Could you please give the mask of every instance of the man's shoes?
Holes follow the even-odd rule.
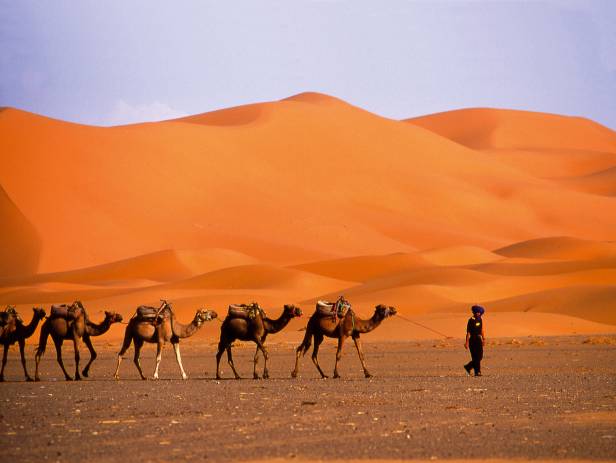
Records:
[[[476,374],[475,372],[475,376],[482,376],[482,373],[481,372],[477,372]]]
[[[465,369],[467,375],[470,376],[471,374],[471,367],[467,366],[469,365],[464,365],[464,369]]]

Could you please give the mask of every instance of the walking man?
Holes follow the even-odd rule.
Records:
[[[469,376],[472,370],[474,370],[474,376],[481,376],[481,361],[483,357],[483,347],[485,344],[485,332],[482,317],[485,311],[484,307],[477,305],[473,305],[471,309],[473,316],[468,320],[465,344],[465,349],[470,350],[471,360],[468,364],[464,365],[464,368]]]

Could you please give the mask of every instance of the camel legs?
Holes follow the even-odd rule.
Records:
[[[119,353],[117,356],[117,362],[116,369],[114,375],[114,379],[118,380],[120,379],[119,374],[120,365],[122,360],[122,357]]]
[[[352,337],[359,356],[359,358],[363,368],[365,377],[368,378],[372,377],[372,376],[369,372],[366,365],[362,347],[361,342],[359,336],[355,337]]]
[[[156,365],[153,377],[155,380],[159,379],[159,368],[162,358],[162,354],[163,344],[159,341],[157,344]]]
[[[259,379],[259,377],[257,371],[258,357],[259,359],[258,353],[259,355],[259,346],[257,345],[255,352],[254,359],[253,378],[255,379]]]
[[[265,379],[269,378],[268,368],[267,370],[268,353],[263,344],[260,340],[255,339],[255,342],[257,345],[254,358],[254,364],[253,379],[260,379],[257,370],[258,357],[259,349],[263,353],[264,359],[264,367],[263,378]]]
[[[333,378],[340,378],[340,376],[338,372],[338,364],[342,356],[342,350],[344,342],[346,338],[346,337],[341,335],[338,339],[338,344],[334,369],[334,373]]]
[[[75,362],[75,380],[81,380],[81,378],[79,368],[80,354],[79,350],[80,344],[80,338],[76,336],[73,339],[74,348]]]
[[[33,381],[33,379],[29,376],[26,365],[25,352],[25,339],[19,339],[18,341],[19,345],[21,360],[22,365],[24,372],[26,380],[27,381]]]
[[[146,380],[146,378],[143,373],[142,370],[140,363],[140,352],[143,345],[143,341],[135,337],[134,342],[135,351],[134,354],[134,362],[137,368],[139,373],[142,380]]]
[[[236,379],[241,379],[235,368],[233,361],[231,349],[231,345],[232,341],[222,337],[222,334],[219,342],[218,349],[216,356],[216,363],[217,361],[216,370],[216,379],[222,379],[220,371],[220,361],[224,351],[226,350],[228,362],[233,372]]]
[[[83,340],[88,349],[90,353],[90,359],[89,361],[83,370],[82,373],[84,377],[88,377],[89,373],[90,366],[97,357],[97,354],[93,347],[91,339],[89,335],[85,334],[83,338]]]
[[[228,362],[231,367],[235,377],[235,379],[241,379],[235,368],[232,356],[231,348],[230,344],[226,349],[227,354]]]
[[[64,374],[67,381],[72,381],[73,379],[68,373],[65,368],[63,363],[62,356],[62,349],[63,339],[59,338],[53,338],[57,356],[57,361],[61,368]]]
[[[300,357],[306,353],[310,347],[311,343],[312,336],[312,332],[309,327],[307,327],[305,336],[302,342],[296,350],[296,357],[295,366],[291,374],[291,378],[296,378],[299,371],[299,367]]]
[[[8,344],[4,344],[3,356],[2,361],[2,366],[0,372],[0,382],[4,381],[4,371],[7,360],[9,346]]]
[[[179,343],[172,343],[173,347],[179,367],[181,372],[182,378],[185,381],[188,377],[184,370],[182,363],[180,351]]]
[[[321,376],[324,379],[329,377],[325,375],[318,362],[318,353],[321,342],[322,343],[323,339],[323,335],[319,333],[314,335],[314,345],[313,352],[311,357],[314,364],[321,375]]]
[[[220,344],[219,342],[218,352],[217,350],[216,359],[216,379],[221,379],[220,368],[220,361],[224,351],[224,347],[221,342]]]

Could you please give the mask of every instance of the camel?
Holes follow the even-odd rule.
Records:
[[[22,364],[26,381],[33,381],[28,372],[26,367],[25,352],[25,340],[33,335],[39,323],[46,315],[45,310],[37,307],[33,308],[33,317],[29,324],[25,325],[14,307],[8,307],[5,311],[0,313],[0,342],[4,347],[2,366],[0,372],[0,382],[4,381],[4,371],[7,361],[8,351],[10,346],[17,342],[19,346]]]
[[[238,340],[255,342],[257,346],[254,359],[253,379],[259,379],[257,368],[259,350],[263,353],[264,361],[263,379],[269,378],[267,364],[269,355],[264,346],[267,335],[279,332],[286,326],[292,318],[301,316],[302,312],[300,308],[293,305],[285,305],[281,316],[277,319],[269,319],[258,305],[254,303],[248,306],[230,306],[230,310],[221,327],[221,334],[216,357],[216,379],[221,379],[220,366],[220,359],[226,349],[228,362],[232,369],[236,379],[241,379],[234,366],[231,349],[233,341]],[[237,311],[237,307],[245,307],[247,315],[243,316]]]
[[[305,335],[303,340],[296,350],[296,358],[295,367],[291,374],[292,379],[298,376],[300,356],[304,355],[310,347],[312,338],[314,338],[314,346],[312,356],[312,361],[323,378],[327,378],[318,363],[318,350],[325,336],[338,339],[338,343],[333,378],[340,378],[338,371],[338,364],[341,358],[343,345],[348,336],[353,338],[366,379],[372,376],[367,369],[360,340],[360,334],[370,332],[380,325],[385,318],[396,314],[396,309],[381,304],[376,306],[373,316],[367,320],[358,319],[350,306],[344,315],[339,314],[342,318],[338,319],[335,315],[325,315],[319,309],[319,303],[317,303],[317,309],[308,322]]]
[[[79,368],[80,355],[79,350],[81,339],[90,351],[90,359],[82,373],[83,377],[88,377],[91,365],[97,356],[91,341],[91,336],[99,336],[107,332],[113,323],[122,322],[122,316],[114,312],[105,311],[105,318],[99,325],[91,322],[84,307],[80,301],[75,301],[72,305],[66,305],[52,306],[51,314],[42,325],[39,344],[35,357],[36,364],[35,381],[40,381],[39,372],[39,366],[40,360],[46,349],[48,337],[51,336],[56,348],[57,360],[67,381],[81,380]],[[62,358],[62,347],[64,340],[73,340],[75,356],[75,378],[71,377],[65,369]]]
[[[161,300],[162,304],[158,309],[152,307],[140,306],[126,327],[124,340],[117,358],[117,365],[114,378],[119,381],[119,370],[123,356],[133,341],[135,350],[134,361],[142,380],[146,380],[140,364],[140,353],[144,342],[157,344],[156,364],[153,379],[159,379],[159,368],[162,357],[162,350],[165,343],[170,342],[173,346],[183,381],[188,378],[183,367],[180,352],[179,343],[180,339],[190,337],[202,327],[203,323],[218,318],[215,311],[201,309],[197,311],[193,320],[189,325],[180,324],[176,319],[170,303]]]

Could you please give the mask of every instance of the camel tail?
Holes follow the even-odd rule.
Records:
[[[307,328],[306,331],[304,338],[302,342],[298,348],[298,351],[300,351],[303,357],[306,354],[310,347],[312,342],[312,338],[313,334],[311,330]]]
[[[50,333],[49,329],[48,320],[46,320],[43,324],[40,332],[39,343],[37,347],[36,356],[42,356],[45,352],[48,339]]]
[[[119,356],[123,356],[130,346],[132,341],[133,341],[132,328],[131,323],[129,322],[125,330],[125,334],[123,342],[121,349],[118,354]]]

